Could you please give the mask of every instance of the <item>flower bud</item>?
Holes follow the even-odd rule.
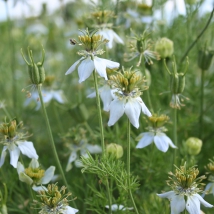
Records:
[[[108,145],[107,146],[106,150],[107,154],[109,154],[113,156],[117,159],[121,158],[123,155],[123,147],[121,145],[113,143],[112,143]]]
[[[187,152],[191,155],[196,155],[200,153],[202,145],[202,141],[200,139],[193,137],[191,137],[187,139],[185,143],[187,150]]]
[[[28,66],[28,71],[32,84],[37,85],[42,84],[44,82],[45,78],[45,71],[43,65],[44,64],[45,52],[43,48],[42,51],[42,61],[37,63],[34,62],[32,51],[28,49],[28,55],[30,59],[30,63],[28,62],[24,56],[24,55],[21,49],[21,52],[22,56]]]
[[[171,57],[174,51],[173,43],[174,42],[169,39],[164,37],[164,38],[159,39],[156,43],[155,46],[155,51],[158,52],[161,58]]]
[[[213,55],[214,55],[214,51],[212,50],[213,51],[203,48],[205,49],[200,50],[198,54],[198,64],[199,68],[203,69],[201,70],[205,70],[209,69],[209,68],[211,64]]]

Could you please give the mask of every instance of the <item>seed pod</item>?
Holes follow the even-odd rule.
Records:
[[[204,50],[200,50],[198,54],[198,64],[199,68],[201,68],[203,70],[208,70],[211,64],[213,55],[214,55],[214,51],[205,50],[204,48]]]
[[[43,65],[40,65],[40,63],[37,63],[38,67],[39,75],[40,79],[40,83],[43,83],[45,80],[45,71]]]
[[[183,73],[179,73],[178,76],[179,80],[178,91],[177,89],[177,94],[179,94],[183,92],[185,87],[185,75]]]
[[[174,51],[173,45],[173,41],[172,41],[169,39],[164,37],[164,38],[159,39],[156,43],[155,46],[155,50],[158,54],[159,52],[160,57],[162,58],[171,57]]]
[[[173,94],[177,94],[178,89],[179,85],[179,78],[177,73],[176,73],[172,75],[170,75],[170,89],[172,93]]]

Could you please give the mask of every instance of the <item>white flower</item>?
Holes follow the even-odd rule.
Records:
[[[129,207],[124,207],[123,205],[113,204],[111,206],[111,210],[113,211],[124,210],[122,211],[129,210],[133,210],[133,207],[127,208]],[[109,209],[109,205],[104,206],[108,209]]]
[[[109,111],[110,109],[110,104],[113,98],[111,93],[111,89],[109,85],[110,84],[106,84],[100,88],[99,88],[98,92],[99,91],[100,96],[103,103],[103,110],[105,111]],[[92,98],[96,97],[96,92],[94,92],[92,93],[87,96],[88,98]]]
[[[66,208],[64,212],[62,213],[65,214],[74,214],[78,212],[78,210],[69,206],[66,206]]]
[[[112,94],[113,100],[110,105],[110,117],[108,122],[108,126],[111,126],[115,124],[124,113],[127,115],[132,125],[136,127],[137,129],[139,126],[139,118],[141,111],[145,114],[150,117],[151,115],[150,111],[148,109],[140,97],[132,97],[132,95],[128,96],[123,96],[119,97],[114,93],[121,93],[118,89],[114,89],[113,91],[112,89]],[[136,93],[133,90],[132,94]]]
[[[102,36],[106,39],[110,41],[106,44],[109,49],[111,49],[113,47],[113,43],[114,41],[121,44],[124,44],[123,40],[111,29],[105,28],[101,29],[103,30],[99,30],[97,34],[103,35]]]
[[[210,204],[203,199],[200,195],[196,193],[187,195],[187,201],[185,201],[184,195],[176,193],[174,191],[170,191],[162,194],[156,194],[160,197],[163,198],[167,198],[170,200],[171,210],[171,214],[179,214],[185,210],[185,207],[189,214],[201,214],[200,207],[201,202],[205,207],[209,207],[210,208],[214,206]]]
[[[214,197],[214,182],[211,182],[207,184],[204,190],[204,194],[203,192],[202,197],[206,196],[205,195],[205,193],[212,193]]]
[[[72,65],[65,74],[66,75],[67,75],[73,72],[76,68],[78,65],[79,83],[80,83],[84,81],[90,76],[94,69],[95,69],[98,74],[106,80],[108,79],[107,77],[106,68],[115,69],[113,68],[118,68],[120,64],[119,63],[104,59],[94,56],[93,61],[90,56],[86,56],[81,58]]]
[[[32,160],[29,165],[28,169],[33,172],[35,177],[31,177],[27,174],[25,169],[23,165],[19,162],[18,161],[17,170],[19,176],[19,180],[28,184],[31,185],[33,184],[32,189],[36,191],[46,190],[46,188],[40,185],[47,184],[53,179],[55,168],[54,166],[49,167],[45,172],[41,169],[40,168],[39,162],[35,159],[32,159]],[[42,174],[41,171],[42,171],[43,171]],[[45,173],[43,175],[43,172]],[[37,179],[34,179],[35,178]]]
[[[58,102],[62,104],[63,102],[64,104],[66,100],[62,90],[50,90],[44,89],[46,90],[42,90],[43,97],[43,101],[44,103],[48,103],[52,100],[56,100]],[[39,97],[37,92],[33,92],[29,98],[27,98],[24,104],[24,106],[28,106],[32,101],[36,102],[37,106],[36,105],[36,110],[39,110],[41,106],[41,102],[39,101]]]
[[[170,145],[173,148],[177,148],[173,143],[169,137],[164,133],[159,131],[152,131],[150,132],[146,132],[142,133],[137,137],[138,139],[141,138],[136,147],[137,148],[143,148],[147,146],[153,142],[154,142],[157,148],[158,149],[163,152],[166,152]]]
[[[102,151],[101,147],[97,145],[93,145],[89,144],[83,140],[82,139],[78,145],[74,144],[71,145],[71,151],[72,151],[69,157],[69,159],[66,167],[66,171],[69,171],[72,167],[72,162],[75,162],[75,166],[78,167],[82,167],[81,161],[79,160],[78,153],[76,152],[80,151],[80,155],[86,157],[88,157],[87,151],[88,151],[92,154],[95,154],[103,152]]]
[[[6,151],[8,150],[10,154],[10,164],[15,168],[17,168],[17,164],[20,154],[20,152],[30,158],[33,158],[38,159],[38,156],[32,142],[26,141],[10,141],[12,142],[7,142],[5,146],[3,148],[0,161],[0,168],[4,163],[7,152]]]

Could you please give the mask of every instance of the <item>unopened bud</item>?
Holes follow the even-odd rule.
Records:
[[[30,63],[28,62],[24,56],[24,55],[21,49],[21,52],[22,56],[28,66],[28,70],[31,82],[36,85],[38,85],[44,82],[45,78],[45,71],[43,65],[44,64],[45,52],[43,48],[42,51],[42,61],[37,63],[34,62],[32,51],[28,49],[28,54],[30,61]]]
[[[191,137],[187,139],[185,143],[187,150],[187,152],[191,155],[196,155],[200,153],[202,145],[202,141],[200,139],[193,137]]]
[[[213,55],[214,55],[214,51],[212,50],[213,51],[206,49],[202,49],[204,50],[200,50],[198,54],[198,66],[203,70],[208,70],[211,64]]]
[[[164,37],[164,38],[159,39],[156,43],[155,46],[155,51],[158,52],[161,58],[171,57],[174,51],[173,43],[174,42],[169,39]]]
[[[107,154],[109,154],[113,156],[118,159],[122,157],[123,155],[123,147],[121,145],[113,143],[112,143],[108,145],[107,146],[106,150]]]

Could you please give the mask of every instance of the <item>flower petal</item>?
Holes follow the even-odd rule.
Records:
[[[90,57],[85,58],[87,59],[82,60],[82,61],[78,68],[79,79],[79,83],[83,82],[84,81],[90,76],[94,69],[95,68],[94,63],[91,59]]]
[[[28,184],[29,185],[30,185],[34,182],[33,181],[26,173],[25,175],[25,170],[23,165],[19,162],[18,161],[17,167],[17,171],[19,176],[19,180]]]
[[[134,99],[137,99],[141,106],[142,110],[142,112],[148,116],[149,117],[153,116],[152,115],[151,113],[146,106],[141,98],[142,97],[138,97]]]
[[[194,196],[198,198],[201,204],[202,204],[206,207],[209,207],[210,208],[214,206],[210,204],[203,199],[199,194],[195,194]]]
[[[117,33],[115,33],[112,29],[112,33],[114,37],[114,40],[118,43],[124,44],[123,40],[119,37]]]
[[[16,142],[18,146],[22,153],[23,154],[30,158],[33,158],[38,159],[38,156],[32,142],[26,141],[18,141],[20,142]]]
[[[110,105],[110,117],[108,122],[108,126],[111,126],[115,124],[124,113],[125,111],[125,102],[122,100],[120,100],[116,99],[112,101]]]
[[[105,63],[106,67],[111,69],[118,68],[119,68],[120,64],[118,62],[110,61],[112,60],[102,59]]]
[[[96,56],[94,58],[94,66],[97,72],[100,76],[105,78],[105,80],[108,80],[106,70],[106,66],[105,59],[100,58]]]
[[[69,159],[66,167],[66,171],[70,171],[68,170],[72,169],[72,164],[71,163],[75,161],[77,159],[77,155],[76,151],[72,151],[71,156],[70,154]]]
[[[77,66],[80,62],[80,61],[84,59],[84,57],[81,58],[77,61],[69,68],[65,74],[66,75],[70,74],[71,73],[75,70]]]
[[[137,100],[134,99],[136,98],[129,98],[128,102],[125,105],[125,112],[129,119],[131,123],[134,127],[139,128],[139,118],[141,110],[141,106]]]
[[[198,198],[194,195],[190,196],[189,195],[187,201],[186,205],[186,208],[189,213],[190,214],[200,214],[200,202]]]
[[[144,132],[146,133],[142,133],[142,137],[141,139],[138,143],[136,147],[137,148],[143,148],[147,146],[153,142],[154,138],[154,133],[150,132]]]
[[[0,164],[0,168],[4,163],[5,159],[7,152],[6,153],[7,147],[8,146],[4,146],[1,154]]]
[[[32,189],[37,192],[42,191],[47,191],[47,188],[43,186],[38,186],[34,185],[33,184]]]
[[[53,99],[53,95],[52,91],[46,91],[48,90],[42,92],[43,96],[43,99],[44,103],[48,103]]]
[[[29,166],[29,167],[34,169],[39,167],[39,162],[37,161],[38,160],[33,158],[30,163]]]
[[[168,150],[169,146],[168,142],[165,140],[165,134],[163,133],[159,133],[157,134],[156,134],[154,138],[154,142],[156,146],[160,151],[165,152]]]
[[[69,206],[66,206],[66,209],[64,213],[67,214],[74,214],[78,212],[79,210],[76,209]]]
[[[177,148],[173,143],[170,138],[166,135],[164,133],[164,136],[162,138],[166,139],[165,140],[169,145],[170,146],[173,148]]]
[[[20,156],[20,152],[19,148],[15,146],[16,147],[12,150],[9,150],[10,154],[10,164],[15,168],[17,168],[17,164],[19,156]]]
[[[58,90],[56,91],[52,91],[54,99],[56,100],[60,103],[64,103],[65,102],[65,98],[62,90]]]
[[[44,176],[41,180],[41,184],[48,184],[51,180],[53,176],[55,171],[55,167],[53,166],[49,167],[45,172]]]
[[[86,148],[91,154],[95,154],[100,153],[102,152],[102,148],[98,145],[94,145],[88,144],[87,143]]]
[[[213,183],[208,183],[205,188],[203,192],[202,197],[204,197],[206,193],[210,193],[213,188],[212,185],[213,187]],[[211,188],[212,188],[212,189],[211,190]]]
[[[105,111],[109,111],[110,109],[110,104],[113,98],[112,99],[111,89],[109,85],[108,84],[104,85],[101,89],[100,87],[100,96],[103,103],[103,110]]]

